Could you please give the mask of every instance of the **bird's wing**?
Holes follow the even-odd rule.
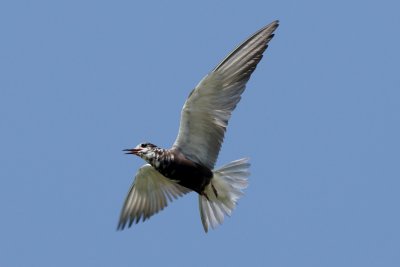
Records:
[[[250,37],[240,45],[219,64],[212,72],[205,76],[190,94],[183,107],[181,114],[181,118],[179,132],[173,148],[177,149],[183,153],[186,157],[211,169],[214,167],[224,136],[228,122],[232,112],[241,98],[241,95],[245,89],[246,84],[262,57],[264,52],[268,46],[268,42],[274,37],[273,33],[278,26],[278,21],[275,21],[264,27]]]
[[[124,229],[127,224],[129,228],[134,222],[137,223],[142,219],[144,221],[164,208],[171,201],[191,191],[191,190],[181,186],[175,182],[165,177],[156,170],[149,164],[145,164],[137,172],[134,183],[133,183],[125,200],[121,213],[119,223],[117,229],[120,230]]]

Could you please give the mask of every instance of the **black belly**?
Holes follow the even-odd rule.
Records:
[[[162,164],[156,169],[162,174],[169,179],[177,181],[179,184],[196,192],[200,194],[202,193],[205,187],[209,184],[213,174],[211,170],[199,164],[191,162],[186,162],[172,163],[167,164]]]

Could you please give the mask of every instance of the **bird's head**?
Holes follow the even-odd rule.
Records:
[[[158,147],[153,144],[149,143],[140,143],[134,148],[132,149],[128,149],[122,150],[126,152],[126,154],[131,154],[136,155],[142,158],[147,161],[150,161],[155,155],[155,151],[156,151]]]

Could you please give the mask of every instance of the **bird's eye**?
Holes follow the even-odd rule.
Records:
[[[142,143],[141,146],[143,148],[147,147],[145,146],[147,145]]]

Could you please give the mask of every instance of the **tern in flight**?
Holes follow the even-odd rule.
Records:
[[[134,148],[124,150],[128,154],[136,155],[148,162],[139,169],[123,205],[118,226],[119,231],[137,222],[146,220],[166,207],[169,202],[192,191],[198,193],[200,216],[205,232],[223,223],[225,214],[230,216],[238,201],[247,185],[250,164],[247,158],[236,160],[218,169],[214,168],[224,137],[228,123],[232,113],[239,101],[249,79],[263,55],[279,24],[277,20],[261,29],[244,41],[208,74],[200,82],[191,92],[182,109],[178,136],[170,149],[164,149],[150,143],[141,143]]]

